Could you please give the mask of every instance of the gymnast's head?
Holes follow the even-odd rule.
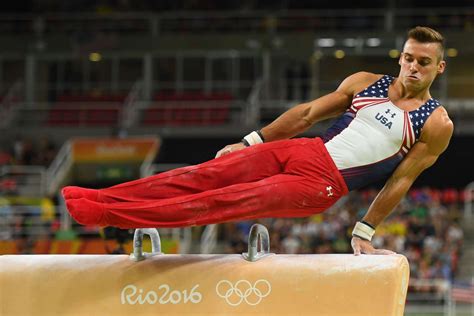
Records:
[[[403,50],[400,56],[399,63],[401,65],[399,78],[408,86],[413,86],[419,88],[429,88],[436,77],[444,72],[446,65],[444,58],[444,37],[438,32],[430,27],[418,26],[409,30],[407,34],[407,39],[404,45]]]

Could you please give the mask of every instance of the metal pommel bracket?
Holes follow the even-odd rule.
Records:
[[[248,245],[248,253],[241,253],[245,260],[252,262],[258,261],[260,259],[269,255],[270,255],[270,244],[269,235],[268,231],[266,227],[260,224],[253,224],[250,230]],[[258,253],[258,242],[260,236],[260,247],[261,251]]]
[[[162,254],[161,249],[161,242],[159,234],[157,229],[151,228],[141,228],[135,230],[133,242],[133,253],[130,254],[130,259],[136,262],[144,260],[147,258],[157,255]],[[152,247],[152,253],[143,253],[143,237],[145,234],[150,236]]]

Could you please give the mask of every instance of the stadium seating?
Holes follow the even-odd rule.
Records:
[[[188,93],[184,94],[158,94],[154,97],[154,101],[149,108],[144,111],[142,121],[143,125],[165,125],[172,126],[195,125],[217,125],[225,123],[229,120],[230,114],[230,107],[232,99],[232,95],[225,93],[216,93],[207,95],[203,93]]]
[[[117,126],[120,117],[122,106],[126,96],[122,95],[101,95],[97,96],[83,95],[62,95],[58,97],[58,101],[53,105],[48,114],[48,125],[53,126]]]

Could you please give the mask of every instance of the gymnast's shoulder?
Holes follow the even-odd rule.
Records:
[[[448,145],[453,133],[454,129],[454,125],[452,121],[449,117],[447,110],[443,106],[439,106],[430,116],[422,130],[422,134],[420,138],[421,141],[431,145],[436,152],[440,153],[444,151]]]
[[[361,71],[352,74],[348,76],[343,80],[338,89],[340,91],[349,91],[353,93],[357,93],[366,88],[381,78],[384,74],[377,74],[369,72]]]

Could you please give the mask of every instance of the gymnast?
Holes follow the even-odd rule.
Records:
[[[446,65],[444,58],[444,38],[439,32],[427,27],[415,27],[409,31],[399,60],[400,70],[397,77],[360,71],[345,78],[335,91],[310,102],[300,104],[288,110],[270,124],[245,136],[241,142],[229,145],[218,152],[215,159],[196,165],[177,169],[98,190],[69,186],[62,189],[69,213],[78,223],[86,225],[114,226],[122,228],[167,227],[180,227],[273,217],[303,217],[322,212],[350,191],[363,187],[375,181],[385,180],[385,184],[372,203],[364,217],[354,225],[351,242],[354,254],[393,254],[390,250],[374,248],[371,243],[376,228],[401,200],[421,172],[431,166],[447,147],[453,132],[453,125],[444,107],[430,95],[430,88],[436,77],[444,72]],[[320,138],[293,138],[321,120],[340,117]]]

